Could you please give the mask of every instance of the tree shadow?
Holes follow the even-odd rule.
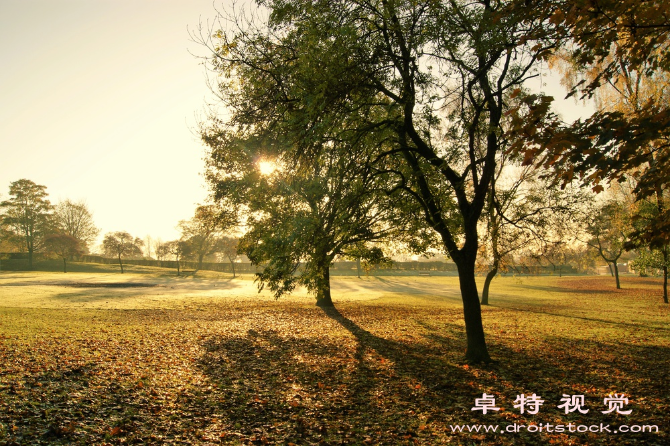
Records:
[[[498,308],[503,310],[523,312],[550,316],[571,319],[581,320],[629,328],[637,329],[641,328],[666,331],[670,332],[670,326],[648,325],[641,323],[635,323],[609,320],[605,319],[571,315],[547,311],[543,311],[524,308],[517,308],[505,306],[489,305],[492,308]],[[571,309],[570,305],[560,306],[550,305],[541,306],[545,308],[549,307],[555,310],[563,308]]]
[[[444,351],[418,342],[391,341],[375,335],[359,326],[333,308],[326,308],[325,314],[352,335],[336,334],[325,325],[322,337],[287,336],[271,329],[252,329],[245,336],[213,337],[202,344],[206,352],[199,362],[201,369],[214,382],[228,404],[227,423],[230,429],[247,438],[259,432],[272,442],[347,444],[359,444],[365,440],[372,444],[411,444],[420,434],[420,426],[434,420],[442,423],[454,417],[454,409],[469,415],[471,406],[466,407],[477,395],[476,385],[467,371],[450,361]],[[272,431],[268,426],[282,426]]]

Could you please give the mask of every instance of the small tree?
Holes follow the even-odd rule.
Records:
[[[154,250],[157,260],[161,261],[165,259],[169,254],[169,248],[166,242],[164,242],[160,239],[157,239],[154,243],[155,248]]]
[[[54,214],[54,223],[60,233],[68,235],[80,241],[80,247],[83,252],[87,252],[90,245],[94,243],[99,233],[99,229],[94,225],[92,214],[84,201],[74,202],[70,200],[66,200],[61,202],[56,206]]]
[[[616,281],[616,288],[621,289],[617,262],[625,250],[625,244],[632,230],[630,210],[623,203],[612,200],[610,200],[595,210],[592,214],[588,216],[586,227],[587,232],[590,237],[587,241],[588,245],[597,250],[602,259],[606,261]]]
[[[203,259],[207,256],[215,253],[217,249],[217,240],[223,231],[233,225],[234,221],[228,212],[214,205],[201,205],[196,208],[194,217],[189,220],[183,220],[179,222],[179,227],[182,233],[181,240],[186,241],[190,244],[191,254],[196,257],[198,263],[197,270],[202,268]]]
[[[175,240],[173,241],[169,241],[162,245],[160,249],[166,254],[170,254],[175,258],[177,266],[177,275],[180,276],[180,261],[191,253],[192,245],[186,241],[182,240]]]
[[[68,234],[59,233],[61,234],[51,234],[45,237],[44,244],[46,251],[62,258],[63,262],[63,272],[67,273],[67,258],[83,254],[84,250],[82,246],[82,242],[78,239]]]
[[[501,170],[494,178],[484,215],[484,220],[487,226],[485,234],[487,235],[480,248],[484,258],[480,260],[490,261],[482,292],[481,303],[487,306],[489,302],[489,291],[492,280],[500,271],[508,268],[515,252],[534,247],[536,258],[541,264],[543,260],[551,264],[561,275],[561,266],[566,256],[561,257],[560,252],[567,247],[569,228],[575,223],[578,209],[588,197],[584,192],[570,186],[561,190],[551,187],[550,183],[539,178],[534,168],[526,167],[520,169],[513,179],[505,184],[499,180],[503,173],[509,173]],[[512,170],[518,166],[512,165]]]
[[[107,255],[118,257],[118,259],[122,274],[124,271],[122,261],[122,257],[137,256],[141,256],[143,241],[139,238],[133,238],[129,233],[122,231],[117,231],[119,232],[107,233],[103,241],[103,247]]]
[[[217,243],[218,247],[217,251],[223,255],[230,262],[234,278],[236,277],[235,262],[238,255],[238,251],[239,239],[233,237],[223,236],[218,239]]]

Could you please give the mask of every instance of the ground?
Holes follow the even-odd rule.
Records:
[[[266,293],[258,294],[252,278],[210,273],[178,278],[173,273],[135,267],[130,274],[106,273],[1,272],[0,284],[0,444],[390,444],[631,444],[670,445],[668,382],[670,355],[670,311],[662,302],[659,280],[624,277],[619,292],[610,277],[506,277],[493,281],[490,306],[482,310],[488,345],[497,363],[479,367],[463,362],[465,340],[457,277],[335,277],[332,294],[337,310],[323,312],[305,292],[277,301]],[[565,413],[559,406],[563,395],[584,395],[588,413]],[[538,414],[521,413],[513,401],[521,394],[543,398]],[[624,393],[630,415],[608,413],[603,399]],[[494,397],[499,411],[472,411],[483,392]],[[613,433],[623,426],[658,426],[658,433]],[[568,433],[578,426],[609,426],[610,432]],[[498,433],[486,432],[478,425],[497,426]],[[555,426],[564,424],[566,432],[555,432]]]

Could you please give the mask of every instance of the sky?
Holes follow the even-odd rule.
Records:
[[[225,2],[208,0],[0,0],[0,198],[7,199],[10,182],[25,178],[46,186],[52,203],[67,199],[86,202],[102,235],[112,231],[127,231],[136,237],[169,240],[178,238],[177,222],[191,217],[197,204],[205,201],[208,193],[203,176],[205,151],[195,131],[211,97],[206,80],[206,71],[197,56],[207,56],[207,49],[192,41],[189,31],[214,18]],[[558,99],[564,95],[555,77],[545,77],[531,81],[532,88],[541,88]],[[572,117],[586,115],[590,109],[560,99],[559,110]]]
[[[212,0],[0,0],[0,193],[6,200],[10,182],[24,178],[46,186],[52,203],[66,199],[86,201],[102,233],[124,230],[142,238],[148,235],[166,240],[178,237],[177,222],[192,217],[197,203],[205,202],[207,191],[201,173],[204,169],[204,148],[194,131],[209,95],[204,68],[193,54],[206,55],[204,48],[192,41],[188,32],[217,15]]]

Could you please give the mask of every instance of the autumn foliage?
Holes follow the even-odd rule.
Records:
[[[658,284],[650,279],[625,279],[624,290],[615,290],[610,278],[506,279],[505,289],[516,297],[484,310],[490,348],[502,362],[477,368],[463,362],[464,343],[462,314],[457,303],[406,296],[410,303],[352,302],[339,305],[339,310],[316,309],[309,299],[303,303],[259,298],[222,297],[206,301],[184,300],[184,306],[129,310],[1,307],[0,368],[0,444],[411,444],[658,444],[668,444],[666,426],[668,403],[665,385],[670,352],[667,325],[668,309],[657,302]],[[659,434],[516,434],[452,433],[451,425],[567,423],[585,424],[619,424],[659,425]],[[603,398],[614,392],[627,394],[632,415],[601,414]],[[512,405],[517,394],[539,394],[546,402],[537,415],[521,414]],[[564,414],[557,406],[563,394],[585,394],[589,414]],[[470,410],[483,393],[494,395],[501,412],[485,415]],[[132,295],[118,289],[116,299],[132,299]]]

